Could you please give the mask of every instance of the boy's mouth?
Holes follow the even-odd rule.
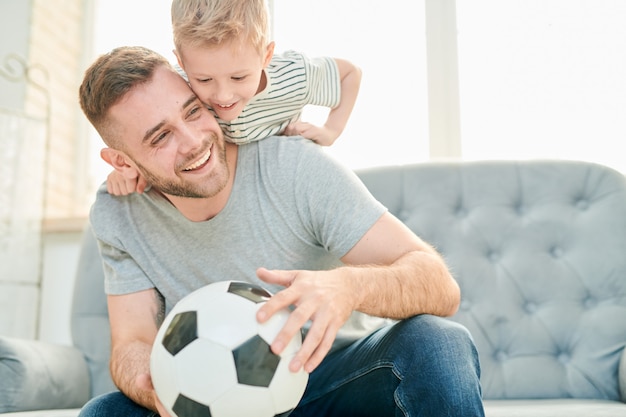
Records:
[[[226,104],[228,105],[222,104],[217,104],[217,106],[219,109],[226,110],[232,109],[237,103],[235,102],[236,103]]]

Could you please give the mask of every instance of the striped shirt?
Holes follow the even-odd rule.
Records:
[[[334,59],[329,57],[310,58],[300,53],[293,51],[288,51],[281,54],[275,54],[265,71],[268,82],[265,89],[254,96],[243,110],[239,117],[231,121],[222,120],[213,112],[222,129],[226,140],[233,143],[240,144],[248,143],[281,133],[287,125],[298,120],[304,106],[308,104],[333,108],[339,104],[341,91],[339,71]],[[186,79],[186,75],[177,67],[182,76]]]

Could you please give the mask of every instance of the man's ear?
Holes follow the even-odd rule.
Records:
[[[110,165],[117,171],[121,173],[124,177],[129,178],[138,178],[139,172],[135,165],[129,157],[123,152],[115,149],[109,148],[103,148],[100,153],[102,159]]]
[[[274,54],[275,42],[273,41],[267,45],[264,60],[263,66],[264,68],[268,66]]]

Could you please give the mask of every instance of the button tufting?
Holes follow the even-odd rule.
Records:
[[[527,210],[525,206],[522,204],[520,203],[515,206],[515,211],[518,215],[522,216],[526,214]]]
[[[589,201],[585,199],[582,198],[578,200],[575,205],[580,210],[584,210],[588,209],[589,205]]]
[[[563,250],[561,247],[555,246],[550,250],[551,255],[555,258],[559,258],[563,256]]]
[[[494,262],[498,262],[500,259],[500,253],[496,251],[490,251],[487,256],[490,261],[496,263]]]
[[[538,305],[532,302],[527,302],[524,307],[525,311],[530,314],[532,314],[536,312],[538,307],[536,306]]]
[[[460,206],[456,208],[455,213],[455,214],[457,218],[462,218],[466,217],[468,213],[466,209],[464,207]]]
[[[470,309],[471,303],[467,300],[465,299],[461,301],[460,306],[459,305],[460,310],[465,311],[469,311]]]
[[[496,360],[502,362],[508,359],[508,356],[506,352],[499,350],[497,352],[496,350],[494,357],[495,355]]]
[[[563,364],[565,364],[569,362],[570,360],[570,355],[566,353],[560,353],[557,357],[558,361]]]
[[[597,300],[590,296],[588,296],[584,301],[583,303],[585,307],[589,309],[595,307],[597,304]]]

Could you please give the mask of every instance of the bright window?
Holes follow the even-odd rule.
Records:
[[[424,5],[424,1],[388,0],[383,2],[370,0],[273,0],[274,21],[274,36],[277,50],[295,49],[312,56],[324,55],[348,59],[363,69],[363,77],[359,96],[346,130],[329,150],[345,163],[354,168],[428,160],[428,129]],[[303,119],[318,120],[326,115],[325,111],[311,111],[304,114]]]
[[[620,153],[626,132],[626,2],[620,0],[474,0],[457,2],[461,123],[463,157],[467,159],[494,158],[557,158],[590,160],[606,164],[626,172],[626,161]]]

